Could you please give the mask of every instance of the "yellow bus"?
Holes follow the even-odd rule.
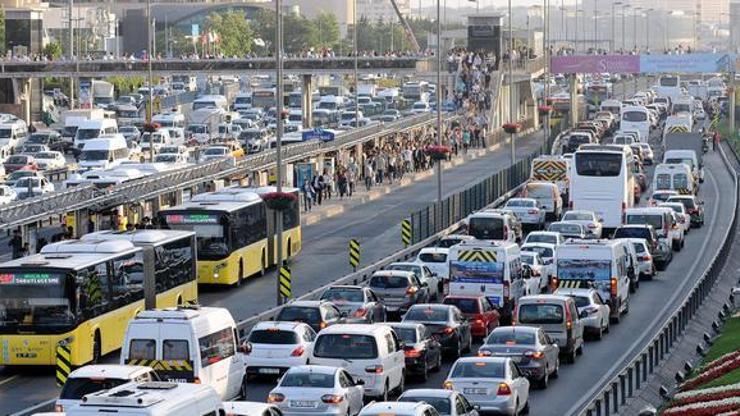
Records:
[[[158,231],[164,239],[142,243],[123,240],[99,240],[89,237],[84,241],[66,241],[45,246],[41,253],[0,264],[0,365],[16,366],[33,365],[54,365],[56,346],[63,341],[71,348],[71,365],[76,366],[98,361],[100,357],[120,348],[128,322],[144,307],[143,249],[136,244],[155,246],[156,292],[156,307],[161,308],[198,300],[195,272],[195,242],[193,233]]]
[[[277,263],[275,221],[277,213],[268,209],[260,196],[271,191],[270,187],[258,188],[231,187],[217,191],[197,195],[187,203],[160,211],[158,215],[161,226],[169,229],[188,230],[196,232],[198,255],[198,282],[204,284],[233,285],[238,286],[246,278],[256,274],[263,275],[267,269]],[[301,232],[299,203],[297,198],[292,207],[283,212],[283,221],[285,225],[283,235],[284,258],[288,259],[296,255],[301,249]],[[298,194],[298,189],[290,188],[285,191]]]

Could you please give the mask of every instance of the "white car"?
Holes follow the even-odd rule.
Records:
[[[671,226],[669,233],[672,243],[672,247],[674,251],[681,251],[684,246],[685,242],[685,235],[684,226],[680,222],[681,220],[678,216],[675,211],[671,213],[675,224]]]
[[[64,168],[66,164],[66,161],[62,153],[58,151],[46,151],[35,154],[37,165],[40,170],[50,170]]]
[[[534,232],[530,232],[525,239],[523,243],[525,244],[534,243],[545,243],[552,244],[556,246],[563,244],[565,242],[565,238],[559,232],[545,231],[538,231]]]
[[[541,293],[548,287],[550,268],[541,258],[539,253],[530,251],[521,251],[520,256],[522,263],[527,265],[531,272],[531,276],[525,283],[525,295],[537,294]]]
[[[14,201],[17,197],[15,190],[11,187],[6,185],[0,185],[0,205],[10,203]]]
[[[29,177],[23,178],[15,182],[14,189],[18,199],[23,199],[34,196],[42,195],[51,192],[55,191],[54,185],[45,178]]]
[[[418,101],[413,104],[411,111],[412,114],[422,114],[427,113],[431,111],[431,107],[430,107],[428,102],[424,101]]]
[[[637,238],[626,239],[631,242],[635,251],[638,260],[636,273],[638,274],[638,278],[642,279],[644,278],[650,280],[654,277],[657,272],[651,255],[645,239]]]
[[[570,289],[560,288],[555,291],[554,295],[568,296],[574,299],[580,318],[584,324],[584,332],[594,335],[596,339],[601,339],[603,334],[609,332],[610,317],[610,307],[602,299],[597,290],[589,288]]]
[[[586,227],[587,235],[592,238],[599,239],[602,237],[603,227],[603,219],[600,219],[593,211],[581,210],[572,210],[563,214],[562,221],[565,221],[573,223],[578,223]]]
[[[268,402],[275,405],[286,415],[356,415],[362,410],[364,391],[362,380],[355,381],[345,369],[336,367],[312,365],[304,365],[290,368],[280,380],[277,386],[269,393]]]
[[[637,144],[640,146],[643,158],[643,164],[648,165],[652,165],[654,161],[654,153],[651,147],[648,143],[641,143],[643,142]]]
[[[233,416],[282,416],[283,413],[277,406],[270,404],[258,402],[236,401],[227,402],[223,402],[223,407],[226,415]]]
[[[522,225],[526,225],[533,226],[538,229],[542,229],[545,224],[546,211],[537,206],[537,200],[530,198],[510,198],[507,202],[504,208],[513,212],[519,219]]]
[[[160,153],[154,156],[154,163],[164,163],[178,165],[184,165],[188,164],[188,159],[186,155],[178,153]]]
[[[674,212],[677,218],[679,226],[683,228],[685,234],[688,234],[690,232],[691,224],[691,219],[685,207],[682,203],[678,202],[667,202],[658,204],[658,207],[666,207],[671,208]]]
[[[453,365],[443,385],[445,389],[453,390],[463,393],[472,404],[478,405],[481,411],[508,415],[512,416],[529,413],[529,394],[530,384],[526,377],[520,372],[512,359],[508,357],[465,357],[457,360]]]
[[[671,190],[658,190],[654,191],[648,201],[648,206],[656,206],[661,203],[667,201],[671,196],[675,196],[679,195],[677,191]]]
[[[260,376],[274,376],[283,373],[292,367],[308,364],[309,351],[313,344],[316,334],[309,325],[299,322],[285,322],[263,321],[254,326],[247,337],[248,351],[244,359],[247,377]]]
[[[435,408],[441,415],[448,416],[478,416],[479,414],[477,410],[467,399],[464,395],[457,391],[440,389],[410,389],[405,391],[398,399],[399,402],[411,402],[415,403],[422,402],[429,404]]]
[[[55,404],[55,412],[65,412],[71,407],[80,403],[85,395],[119,386],[133,381],[142,382],[159,381],[160,379],[156,372],[149,366],[106,364],[104,365],[89,365],[78,368],[70,373]]]
[[[414,272],[421,283],[426,283],[429,288],[430,299],[441,300],[441,296],[443,289],[442,279],[425,264],[419,263],[401,262],[397,262],[389,265],[384,269],[389,270],[397,270]]]
[[[224,146],[210,146],[203,150],[200,154],[199,158],[199,162],[202,163],[212,161],[229,157],[231,155],[231,151],[228,147]]]
[[[432,405],[424,402],[395,402],[387,401],[385,402],[373,402],[364,407],[358,416],[439,416],[439,414]]]
[[[432,272],[436,274],[438,278],[444,281],[449,280],[449,264],[447,260],[449,252],[449,248],[433,247],[425,247],[420,250],[415,261],[415,263],[424,265],[429,268]]]

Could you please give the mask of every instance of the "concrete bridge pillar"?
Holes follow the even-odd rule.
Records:
[[[301,102],[302,114],[302,121],[304,129],[313,128],[312,105],[313,79],[311,74],[305,74],[301,77],[303,78],[302,89],[302,98]]]

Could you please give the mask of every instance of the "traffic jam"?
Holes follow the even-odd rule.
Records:
[[[520,415],[529,413],[530,396],[558,381],[562,365],[576,365],[590,343],[609,342],[610,329],[629,317],[630,306],[642,284],[651,285],[680,253],[692,230],[703,226],[705,206],[700,194],[704,176],[703,156],[711,146],[704,129],[713,114],[720,114],[725,95],[697,97],[687,94],[686,84],[726,88],[721,77],[685,81],[674,75],[662,75],[649,88],[623,100],[605,99],[587,120],[558,136],[550,153],[532,161],[530,179],[501,206],[483,209],[468,216],[455,233],[441,235],[434,245],[420,249],[412,261],[393,263],[371,275],[364,285],[327,285],[316,300],[294,300],[283,305],[273,321],[260,321],[240,337],[240,327],[226,308],[189,305],[140,311],[126,323],[118,363],[82,365],[67,374],[54,412],[70,415],[117,413],[132,415],[271,415],[452,416],[488,414]],[[133,267],[129,260],[148,242],[97,236],[44,251],[75,270],[76,281],[83,282],[102,264],[117,270]],[[221,220],[210,213],[186,213],[186,208],[176,207],[162,213],[161,222],[182,236],[161,243],[162,251],[181,244],[164,257],[174,262],[166,265],[168,286],[156,290],[164,295],[172,288],[196,284],[177,268],[196,268],[194,258],[176,254],[192,248],[195,233],[211,232],[210,242],[218,241]],[[63,281],[65,276],[23,270],[29,259],[0,264],[0,278],[20,282]],[[124,305],[136,293],[113,285],[95,288],[78,303],[96,308],[94,291],[108,291]],[[252,203],[235,193],[204,198],[212,204]],[[87,354],[96,360],[107,352],[105,343],[96,338]],[[56,303],[39,303],[53,318],[64,296]],[[442,384],[427,388],[434,373],[445,373]],[[92,249],[110,258],[104,263],[94,263]]]

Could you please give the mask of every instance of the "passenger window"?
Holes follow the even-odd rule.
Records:
[[[109,262],[105,262],[91,267],[87,269],[87,273],[80,273],[82,281],[77,283],[80,287],[80,302],[81,308],[86,317],[95,317],[107,312],[109,305],[109,299],[110,295],[109,288]]]
[[[189,344],[187,340],[164,340],[162,348],[162,360],[189,360]]]
[[[458,396],[458,398],[461,402],[462,403],[464,408],[465,408],[465,412],[470,412],[473,410],[473,406],[469,403],[465,397],[461,395],[462,396]]]
[[[391,334],[387,333],[385,336],[386,345],[387,351],[388,354],[392,354],[395,350],[395,347],[393,338]]]
[[[521,377],[521,375],[517,367],[514,363],[510,363],[511,369],[512,379],[517,379],[515,378]]]
[[[303,339],[307,342],[313,342],[315,339],[316,335],[314,331],[309,327],[308,329],[307,327],[303,335]]]
[[[338,319],[340,317],[340,313],[331,306],[327,306],[324,310],[324,314],[325,318],[326,321],[330,321]]]
[[[113,272],[111,276],[110,284],[112,301],[116,307],[124,306],[144,298],[143,265],[141,257],[131,253],[128,257],[113,260]]]
[[[199,339],[199,344],[201,359],[201,365],[203,368],[235,355],[235,349],[234,336],[231,328],[226,328],[224,329],[209,335],[207,335]]]
[[[128,360],[154,360],[156,357],[156,344],[155,340],[151,339],[131,339],[129,346],[129,351]]]
[[[461,415],[467,412],[464,405],[460,397],[456,397],[455,402],[456,414]]]
[[[595,293],[593,297],[593,300],[595,304],[599,305],[603,305],[604,303],[599,293]]]
[[[343,371],[340,371],[339,376],[339,382],[340,386],[346,388],[351,387],[355,384],[351,381],[351,379],[347,373]]]

